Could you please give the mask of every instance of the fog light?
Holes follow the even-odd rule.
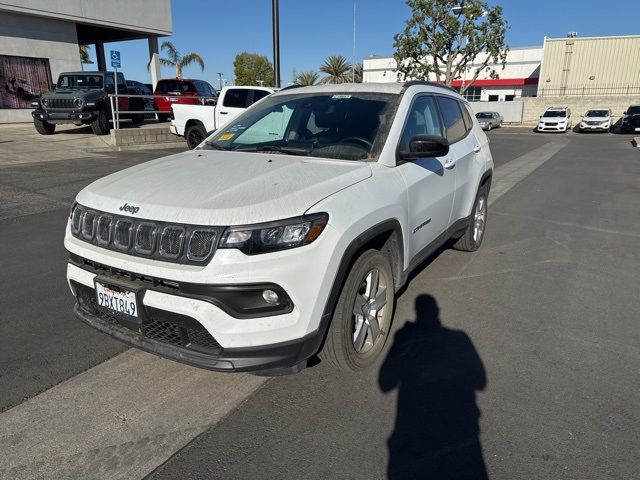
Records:
[[[262,296],[265,301],[270,304],[276,304],[279,302],[279,298],[277,293],[275,291],[271,290],[265,290],[262,292]]]

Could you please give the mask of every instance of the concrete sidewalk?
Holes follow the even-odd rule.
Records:
[[[152,121],[137,127],[130,127],[127,122],[122,121],[121,130],[112,130],[110,135],[100,136],[93,134],[89,126],[78,127],[74,125],[57,125],[55,135],[39,135],[31,123],[11,124],[0,124],[0,165],[6,165],[70,159],[87,157],[87,151],[99,156],[101,152],[109,153],[120,150],[126,150],[182,147],[187,148],[184,140],[169,133],[169,124]]]

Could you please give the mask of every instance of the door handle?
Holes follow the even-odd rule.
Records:
[[[220,113],[221,115],[225,115],[229,113],[228,112],[222,111]]]
[[[481,146],[479,145],[475,145],[473,149],[473,150],[475,153],[479,153],[481,149]]]

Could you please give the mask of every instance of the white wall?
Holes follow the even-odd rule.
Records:
[[[7,55],[43,58],[48,58],[53,82],[55,82],[59,73],[63,71],[81,70],[75,23],[22,15],[0,12],[0,54]],[[0,109],[0,123],[25,121],[32,122],[31,109]]]

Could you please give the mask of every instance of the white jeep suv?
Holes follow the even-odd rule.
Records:
[[[538,132],[552,131],[555,132],[561,132],[565,133],[572,128],[571,109],[566,107],[554,107],[546,110],[539,120],[537,127]]]
[[[66,228],[65,247],[70,253],[67,277],[76,300],[75,315],[86,323],[135,347],[185,363],[218,371],[258,371],[264,374],[293,373],[305,366],[308,358],[317,355],[343,369],[358,370],[373,363],[385,346],[393,317],[394,295],[407,280],[409,273],[450,238],[459,250],[474,251],[480,246],[484,235],[493,162],[486,137],[464,99],[450,89],[428,83],[410,82],[403,84],[344,84],[285,89],[259,102],[203,142],[197,149],[141,164],[96,181],[78,194]]]

